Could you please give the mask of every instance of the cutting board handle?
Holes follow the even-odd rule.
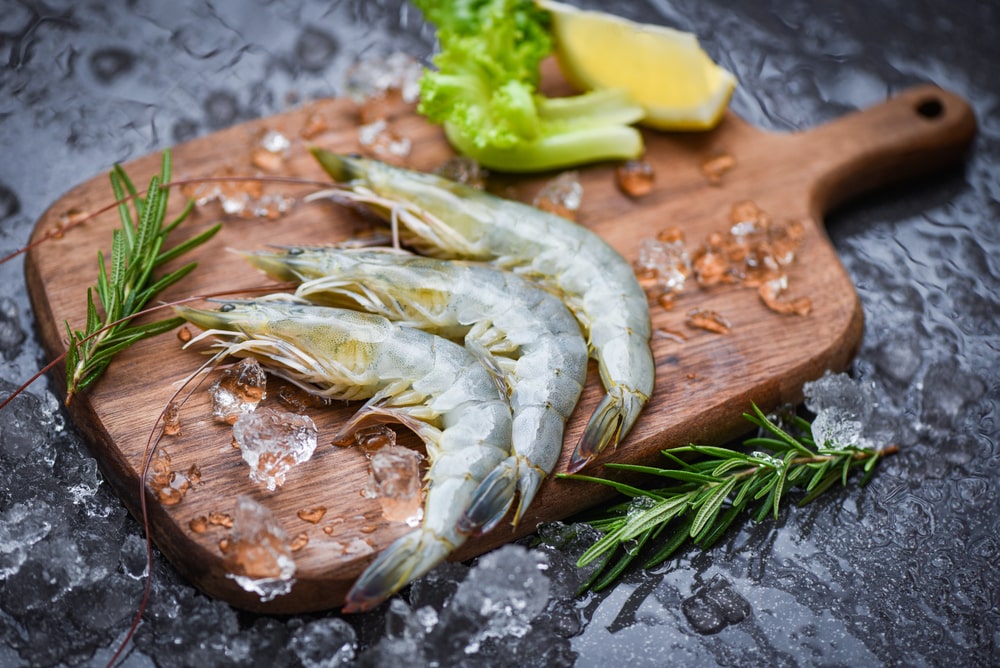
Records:
[[[828,211],[847,199],[861,193],[937,170],[962,160],[976,133],[977,123],[972,107],[957,94],[933,85],[922,85],[907,90],[879,104],[848,115],[799,135],[801,155],[811,156],[815,177],[811,200],[815,212]]]

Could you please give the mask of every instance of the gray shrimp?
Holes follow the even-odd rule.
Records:
[[[500,521],[510,508],[498,505],[496,498],[511,498],[509,488],[516,484],[519,501],[514,517],[515,525],[533,500],[543,480],[553,471],[562,449],[565,423],[576,406],[586,378],[588,352],[577,321],[556,296],[513,274],[484,264],[434,259],[386,249],[350,249],[327,247],[296,247],[284,251],[244,253],[250,262],[278,280],[301,282],[295,294],[310,301],[378,313],[394,321],[460,340],[492,370],[509,396],[513,418],[512,455],[484,480],[462,522],[462,530],[488,532]]]
[[[394,167],[378,161],[313,148],[313,153],[338,187],[311,195],[311,199],[323,197],[364,205],[392,223],[394,233],[419,252],[438,257],[486,261],[514,271],[557,292],[576,317],[588,338],[589,354],[596,360],[606,393],[588,423],[568,467],[571,472],[578,471],[610,444],[617,444],[628,434],[654,389],[655,365],[650,346],[651,327],[647,299],[628,262],[600,237],[580,225],[525,204],[501,198],[438,176]]]
[[[445,559],[468,536],[457,526],[480,484],[510,455],[511,419],[509,404],[484,366],[462,346],[429,333],[395,324],[382,316],[295,302],[265,299],[253,302],[233,302],[213,311],[177,306],[176,313],[204,330],[194,341],[210,335],[222,339],[221,347],[230,355],[255,357],[273,373],[321,396],[348,400],[369,398],[334,438],[342,441],[362,424],[370,420],[400,422],[415,432],[425,443],[429,462],[422,526],[394,541],[366,568],[347,595],[344,611],[363,611],[374,606]],[[510,499],[496,498],[496,503],[510,505]]]

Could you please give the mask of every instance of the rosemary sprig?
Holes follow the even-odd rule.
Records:
[[[770,515],[777,519],[780,505],[791,487],[805,488],[798,505],[808,504],[839,481],[845,487],[851,470],[863,469],[862,486],[868,482],[879,459],[898,450],[895,446],[879,449],[827,443],[819,448],[811,438],[809,422],[797,416],[791,418],[790,431],[783,430],[753,404],[753,413],[743,417],[759,427],[761,435],[743,441],[749,452],[719,447],[691,445],[662,452],[674,465],[670,468],[608,463],[607,468],[668,478],[672,484],[656,489],[646,490],[612,480],[576,474],[560,474],[562,478],[591,481],[609,486],[630,497],[630,501],[610,507],[588,522],[605,534],[582,554],[577,565],[583,567],[599,560],[599,566],[584,585],[584,589],[600,590],[612,583],[649,543],[669,530],[668,536],[646,560],[643,567],[650,568],[663,562],[688,540],[704,549],[710,548],[745,511],[749,510],[754,520],[760,522]],[[698,458],[690,463],[677,455],[694,454]]]
[[[151,299],[195,270],[196,263],[190,263],[160,278],[153,277],[154,270],[210,239],[222,226],[217,225],[166,250],[163,246],[167,236],[186,218],[193,208],[191,200],[171,223],[165,225],[168,201],[171,172],[171,157],[168,149],[163,154],[160,174],[152,177],[145,196],[141,196],[124,170],[117,164],[110,173],[111,186],[118,205],[121,227],[113,231],[109,269],[102,252],[98,252],[99,271],[96,286],[88,289],[86,323],[83,330],[72,330],[68,321],[65,325],[69,339],[66,363],[67,406],[76,394],[92,385],[109,365],[114,355],[138,341],[170,330],[183,323],[183,319],[174,317],[138,325],[132,324],[132,318],[142,311]],[[134,219],[128,205],[129,198],[133,202],[135,213]],[[100,304],[95,303],[95,290]]]

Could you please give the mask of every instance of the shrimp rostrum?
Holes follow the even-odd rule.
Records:
[[[588,351],[576,320],[556,296],[525,279],[484,264],[441,260],[385,249],[350,249],[325,246],[245,253],[247,260],[277,279],[301,282],[295,294],[309,301],[377,313],[400,323],[461,340],[490,368],[509,398],[513,417],[512,454],[484,480],[462,522],[463,531],[489,532],[509,510],[496,499],[511,499],[510,488],[516,484],[519,501],[514,517],[515,525],[530,504],[543,480],[553,471],[562,450],[565,423],[576,406],[586,378]]]
[[[519,202],[501,198],[438,176],[394,167],[377,161],[313,148],[314,155],[339,187],[312,195],[362,205],[390,222],[401,240],[422,253],[438,257],[486,261],[522,275],[556,292],[576,317],[587,338],[590,354],[596,361],[606,393],[588,423],[571,459],[569,471],[579,470],[610,444],[615,445],[628,434],[653,391],[655,366],[650,346],[651,327],[646,296],[627,261],[600,237],[576,223]]]
[[[394,541],[366,568],[347,595],[344,611],[366,611],[443,560],[468,537],[458,526],[480,483],[510,455],[511,415],[509,404],[484,366],[460,345],[420,330],[400,326],[381,316],[343,309],[267,299],[258,301],[228,303],[215,311],[175,306],[179,315],[206,331],[198,337],[215,336],[227,354],[258,359],[271,372],[317,394],[335,399],[369,399],[334,438],[339,442],[367,420],[400,422],[416,433],[426,445],[429,464],[422,526]],[[497,498],[495,503],[509,505],[510,499]]]

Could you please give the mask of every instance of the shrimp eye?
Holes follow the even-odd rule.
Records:
[[[234,311],[236,307],[233,303],[228,303],[223,305],[217,309],[221,312],[229,312]]]
[[[290,248],[286,251],[288,256],[296,256],[301,255],[305,252],[303,248]]]

